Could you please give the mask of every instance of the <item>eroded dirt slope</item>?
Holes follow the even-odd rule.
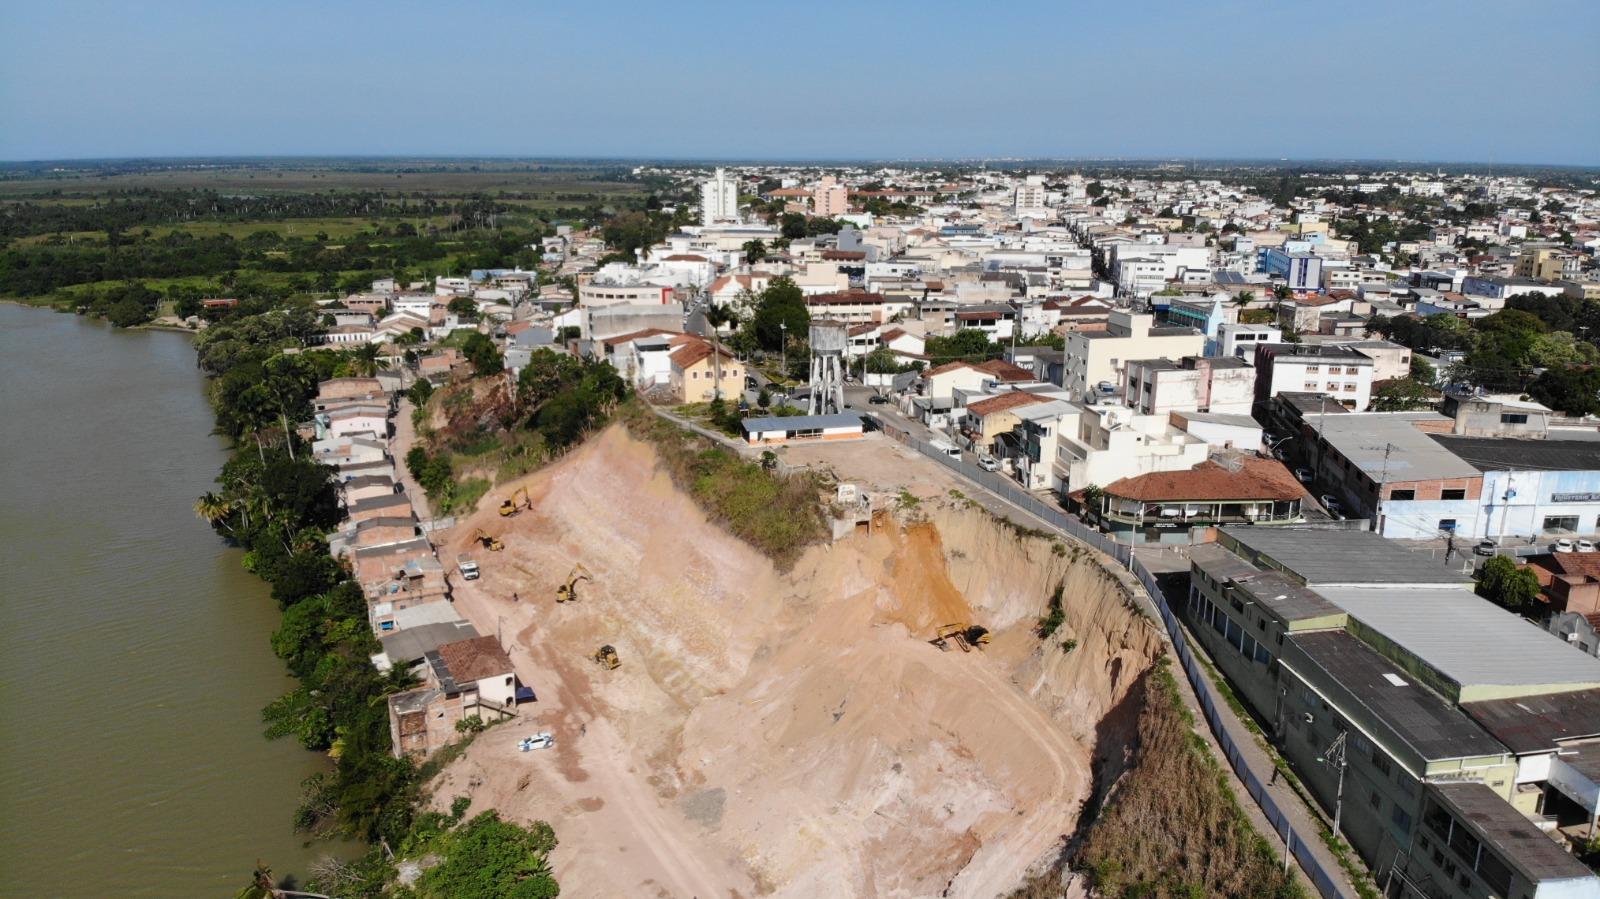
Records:
[[[458,606],[484,633],[502,632],[523,680],[540,694],[518,722],[488,730],[436,785],[440,803],[464,792],[514,818],[549,820],[563,843],[552,857],[566,892],[576,895],[753,896],[992,896],[1013,886],[1030,867],[1055,855],[1091,791],[1091,754],[1116,755],[1119,703],[1161,647],[1153,626],[1124,607],[1120,584],[1087,555],[1013,532],[981,511],[947,505],[810,551],[786,574],[714,524],[656,468],[653,450],[614,427],[545,472],[527,478],[535,510],[502,520],[493,509],[514,484],[487,497],[480,513],[453,532],[452,558],[480,524],[503,537],[505,552],[482,553],[483,579],[457,584]],[[982,623],[996,633],[983,652],[943,652],[926,642],[937,626],[960,622]],[[1057,635],[1042,643],[1032,628],[1059,583],[1067,618]],[[556,605],[554,589],[579,560],[594,574],[574,604]],[[516,739],[540,728],[555,731],[559,746],[549,753],[517,753]],[[602,642],[616,646],[624,665],[607,672],[587,659]]]

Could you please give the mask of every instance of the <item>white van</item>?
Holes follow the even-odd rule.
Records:
[[[954,459],[961,459],[961,453],[959,449],[946,441],[936,439],[930,442],[930,445],[936,452]]]

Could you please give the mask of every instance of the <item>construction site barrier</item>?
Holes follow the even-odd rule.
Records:
[[[1307,836],[1296,831],[1266,788],[1270,772],[1259,772],[1253,769],[1223,724],[1221,703],[1206,672],[1195,657],[1178,619],[1169,606],[1152,573],[1135,556],[1128,568],[1139,580],[1155,604],[1180,662],[1198,700],[1209,727],[1236,775],[1320,894],[1331,899],[1348,895],[1347,891],[1340,888],[1340,881],[1324,869],[1307,842]],[[1314,833],[1309,839],[1319,839]]]

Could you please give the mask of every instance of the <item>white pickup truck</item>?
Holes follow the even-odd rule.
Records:
[[[457,567],[464,579],[469,580],[474,580],[478,579],[480,575],[480,571],[478,563],[466,554],[460,554],[457,558]]]

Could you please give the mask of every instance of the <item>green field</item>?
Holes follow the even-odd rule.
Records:
[[[177,190],[208,190],[231,194],[264,194],[342,191],[382,191],[410,195],[453,196],[513,194],[537,205],[582,205],[581,201],[560,197],[581,195],[596,199],[644,196],[645,190],[635,183],[595,179],[599,170],[543,171],[354,171],[331,169],[288,169],[218,168],[145,171],[111,174],[67,172],[0,181],[0,199],[25,199],[40,202],[91,202],[90,197],[111,191],[142,189]]]

